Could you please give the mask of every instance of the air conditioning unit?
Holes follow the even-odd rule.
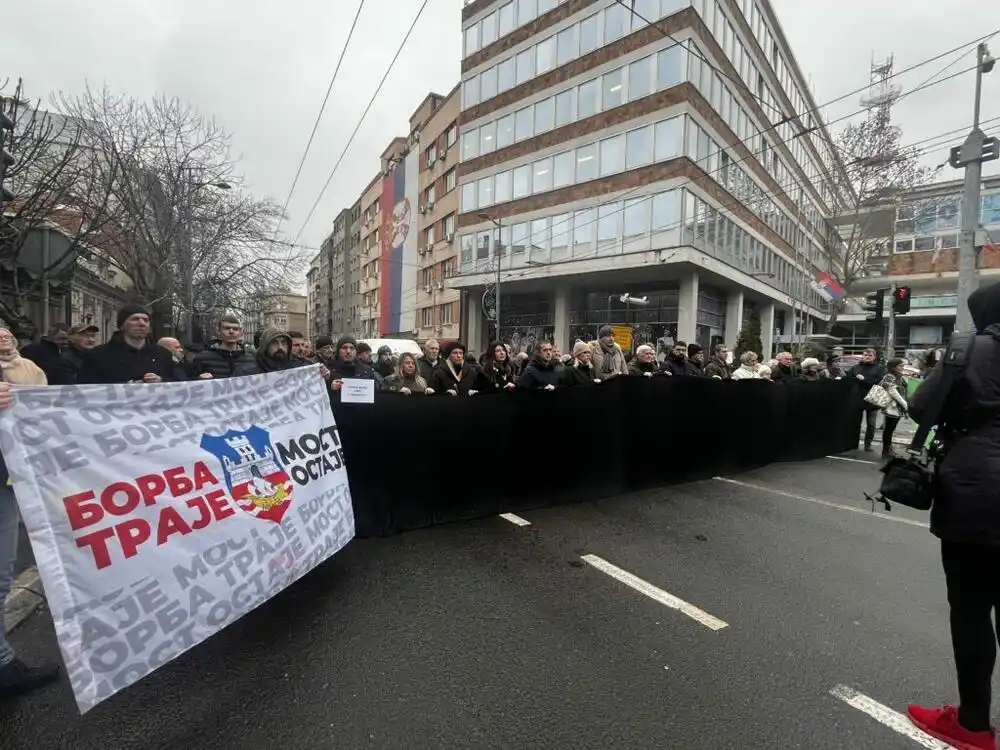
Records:
[[[426,253],[426,251],[425,247],[420,246],[422,247],[418,247],[418,254],[422,256]]]
[[[425,204],[425,211],[429,212],[433,210],[434,206],[434,202],[432,201]]]
[[[450,244],[453,242],[454,238],[454,234],[452,233],[446,233],[444,238],[445,242]]]
[[[447,162],[448,152],[447,148],[446,150],[441,153],[440,159],[443,163]]]
[[[443,290],[444,286],[443,282],[442,280],[438,280],[437,282],[436,280],[436,286],[438,290]]]
[[[416,336],[417,335],[419,334],[420,330],[418,327],[414,327],[412,330],[412,335]]]
[[[428,158],[427,164],[427,168],[432,168],[436,162],[436,158]]]
[[[420,204],[419,208],[419,212],[422,214],[426,214],[428,209],[426,204]]]
[[[432,284],[428,283],[424,285],[424,292],[430,294],[432,290]]]

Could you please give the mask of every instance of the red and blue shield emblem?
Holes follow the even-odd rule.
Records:
[[[255,425],[244,431],[231,430],[222,435],[202,435],[200,447],[218,458],[222,467],[225,481],[231,496],[241,510],[257,518],[279,523],[290,505],[293,487],[289,477],[279,462],[267,430]]]

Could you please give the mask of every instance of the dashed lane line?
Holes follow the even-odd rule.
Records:
[[[927,734],[915,726],[905,715],[901,714],[845,685],[839,685],[831,689],[830,694],[852,707],[866,714],[877,721],[929,750],[955,750],[952,746],[937,739]]]
[[[715,480],[788,498],[811,503],[840,510],[864,515],[868,517],[873,517],[921,528],[929,528],[929,524],[904,517],[869,510],[862,507],[858,507],[832,502],[818,498],[800,495],[773,488],[733,479],[716,476]]]
[[[712,630],[717,631],[728,627],[727,623],[709,614],[703,610],[614,565],[595,555],[589,554],[581,557],[584,562],[648,597],[670,608],[677,610]]]
[[[532,525],[531,523],[522,517],[512,513],[502,513],[499,517],[515,525],[523,527]]]

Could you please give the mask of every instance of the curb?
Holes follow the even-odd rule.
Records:
[[[42,593],[42,584],[36,568],[32,567],[23,571],[14,582],[10,593],[6,599],[4,606],[4,624],[7,632],[10,633],[36,612],[45,601],[45,597]]]

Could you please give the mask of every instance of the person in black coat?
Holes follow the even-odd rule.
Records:
[[[150,383],[176,380],[173,353],[150,342],[150,313],[139,305],[126,305],[118,311],[117,318],[118,330],[107,343],[94,348],[83,361],[78,377],[78,384],[108,384],[138,382]]]
[[[324,363],[330,374],[330,390],[335,393],[339,392],[345,379],[358,379],[377,380],[375,372],[370,365],[360,359],[358,355],[358,345],[356,339],[351,336],[343,336],[337,341],[336,348],[337,354],[335,358]]]
[[[445,359],[433,372],[432,387],[436,395],[465,396],[477,395],[484,387],[482,369],[476,364],[465,361],[466,346],[458,341],[447,345],[443,352]]]
[[[216,379],[256,374],[259,370],[255,357],[242,345],[243,329],[241,321],[233,315],[225,315],[219,321],[217,327],[218,338],[212,342],[203,350],[195,355],[192,370],[194,377],[208,375]]]
[[[62,363],[62,354],[69,342],[68,326],[61,323],[52,326],[41,338],[39,342],[27,344],[20,349],[21,356],[32,361],[45,372],[47,380],[50,384],[56,384],[60,379],[60,370]]]
[[[565,366],[560,374],[560,385],[564,387],[570,387],[582,385],[598,384],[602,382],[597,371],[594,367],[592,361],[593,353],[590,345],[582,341],[577,341],[574,345],[572,352],[573,360]]]
[[[495,342],[490,344],[484,355],[484,364],[482,368],[484,380],[484,391],[493,392],[500,392],[515,389],[517,378],[506,348],[502,343]]]
[[[869,347],[862,355],[862,361],[853,368],[851,375],[861,382],[860,396],[862,400],[874,386],[879,384],[886,375],[886,368],[877,362],[877,351]],[[877,416],[880,408],[861,401],[862,421],[865,426],[864,447],[865,451],[871,451],[873,442],[877,427]]]
[[[535,348],[534,356],[521,375],[518,381],[518,388],[533,390],[554,390],[559,384],[559,374],[555,366],[554,353],[554,348],[552,344],[546,341],[540,341]]]
[[[50,385],[72,385],[77,383],[80,370],[84,359],[96,347],[96,335],[100,330],[97,326],[88,324],[81,324],[72,327],[69,332],[69,344],[62,353],[60,360],[53,368],[53,375],[48,381]]]
[[[292,338],[287,332],[271,329],[262,331],[259,341],[259,345],[255,357],[257,372],[248,374],[266,373],[287,370],[303,365],[299,360],[295,359],[292,353]]]
[[[996,650],[993,610],[1000,605],[1000,411],[1000,285],[995,284],[974,291],[967,303],[978,332],[966,368],[954,389],[949,389],[941,416],[937,420],[937,435],[947,450],[936,466],[935,496],[930,518],[932,533],[940,538],[960,702],[958,707],[926,708],[910,705],[909,716],[918,727],[956,747],[995,748],[990,722],[992,688],[991,683]],[[919,422],[926,417],[930,405],[942,387],[943,365],[937,365],[911,399],[910,414]]]
[[[670,375],[681,376],[699,376],[703,373],[688,360],[688,345],[682,341],[677,341],[668,355],[662,364],[662,370]]]

